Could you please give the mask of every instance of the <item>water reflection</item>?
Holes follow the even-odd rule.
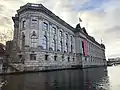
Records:
[[[90,68],[92,69],[76,70],[71,70],[59,71],[49,72],[45,72],[30,74],[13,75],[5,76],[0,77],[5,79],[3,80],[7,80],[8,83],[1,88],[1,90],[110,90],[109,86],[109,81],[107,73],[107,69],[105,68]]]

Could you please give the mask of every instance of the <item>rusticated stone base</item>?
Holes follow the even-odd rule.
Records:
[[[73,69],[82,68],[82,66],[78,65],[61,65],[47,66],[37,66],[39,65],[35,66],[26,66],[23,64],[17,64],[13,65],[15,64],[10,65],[18,71],[22,72],[23,71],[27,71],[25,72],[30,71],[47,71],[58,70],[69,69]]]
[[[105,65],[87,65],[81,68],[83,68],[84,69],[91,68],[104,67],[108,67]]]

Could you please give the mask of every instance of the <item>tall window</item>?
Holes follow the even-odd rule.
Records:
[[[22,23],[22,28],[26,28],[26,22],[25,19]]]
[[[48,60],[48,55],[46,53],[45,58],[45,60]]]
[[[48,24],[44,22],[43,24],[43,28],[44,30],[48,30]]]
[[[33,47],[37,47],[37,36],[34,30],[31,37],[31,46]]]
[[[25,36],[23,31],[22,33],[22,49],[24,49],[25,43]]]
[[[62,39],[60,42],[60,51],[64,50],[61,48],[63,48],[62,43]]]
[[[70,61],[70,57],[68,55],[68,63]]]
[[[73,47],[72,42],[73,44],[73,39],[71,35],[70,38],[71,42],[70,42],[71,44],[70,49],[72,53],[73,51]]]
[[[68,34],[66,34],[66,50],[68,53]]]
[[[62,61],[64,61],[64,55],[62,55]]]
[[[66,43],[66,50],[68,53],[68,43]]]
[[[62,37],[62,31],[60,31],[59,34],[60,37]]]
[[[52,27],[52,30],[53,34],[56,34],[56,28],[54,27]]]
[[[52,41],[52,47],[55,52],[56,50],[56,40],[54,38]]]
[[[43,25],[42,38],[42,45],[44,49],[47,49],[47,43],[48,39],[47,35],[47,31],[46,31],[48,27],[48,24],[44,22]]]
[[[57,59],[57,55],[54,56],[54,61],[58,60]]]
[[[68,41],[68,34],[66,34],[66,41]]]
[[[73,55],[73,61],[75,61],[75,57]]]
[[[60,42],[59,47],[60,45],[60,51],[64,50],[63,49],[63,42],[62,38],[63,34],[62,36],[62,31],[60,31],[59,34],[60,38]]]
[[[45,35],[42,40],[42,44],[44,49],[47,49],[47,37]]]

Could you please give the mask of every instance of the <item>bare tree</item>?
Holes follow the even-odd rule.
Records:
[[[8,30],[4,29],[4,32],[0,32],[0,42],[5,44],[7,42],[5,41],[12,40],[13,34],[13,29],[12,28],[10,29],[6,29]]]

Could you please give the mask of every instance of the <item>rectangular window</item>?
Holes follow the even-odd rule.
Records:
[[[37,47],[37,39],[35,38],[31,38],[31,47]]]
[[[45,55],[45,60],[48,60],[48,55]]]
[[[75,58],[73,56],[73,61],[75,61]]]
[[[70,57],[68,57],[68,63],[70,61]]]
[[[38,29],[38,17],[31,17],[31,25],[30,25],[32,29]]]
[[[73,46],[71,44],[71,54],[73,51]]]
[[[36,54],[30,54],[30,60],[36,60]]]
[[[62,61],[64,61],[64,55],[62,55]]]
[[[55,62],[57,60],[57,56],[55,54],[54,59]]]
[[[19,59],[22,59],[22,55],[19,55]]]
[[[36,48],[37,47],[37,43],[35,42],[31,42],[31,47]]]

